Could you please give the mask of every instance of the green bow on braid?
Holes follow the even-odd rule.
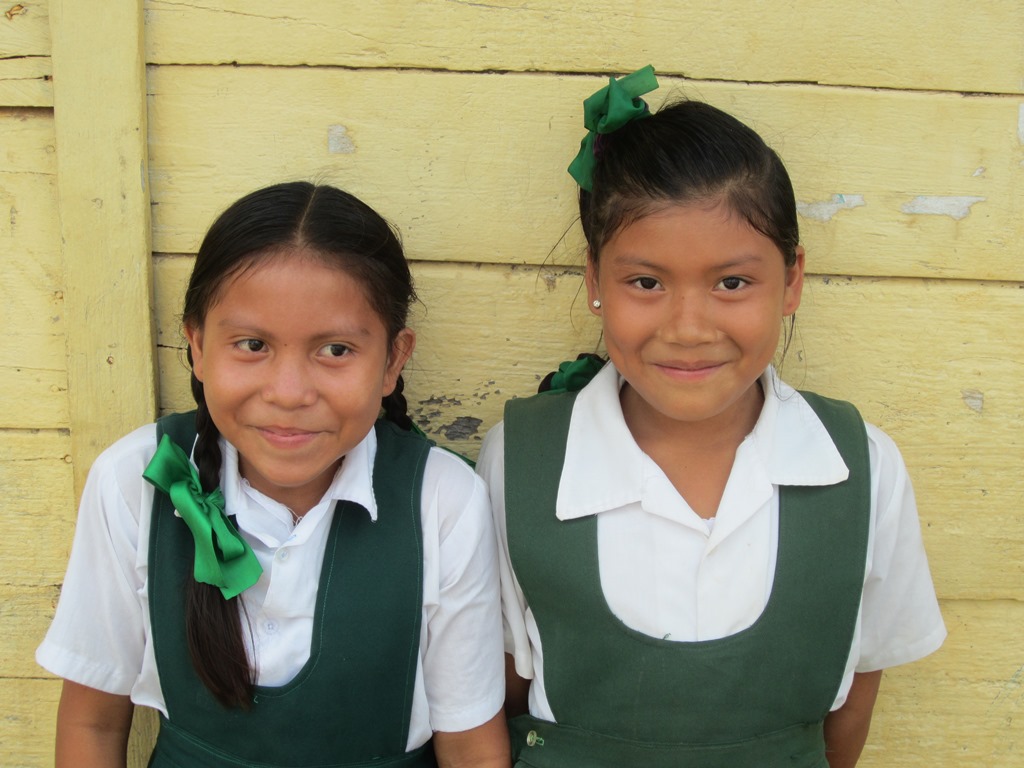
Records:
[[[224,497],[220,487],[209,493],[203,493],[197,471],[181,448],[168,435],[164,435],[153,458],[143,473],[143,477],[158,489],[168,494],[175,508],[188,526],[194,538],[196,547],[194,567],[195,581],[218,587],[225,599],[230,599],[256,583],[263,570],[250,546],[239,533],[225,513]]]
[[[653,66],[649,65],[620,79],[609,78],[609,84],[598,91],[584,101],[584,124],[589,132],[582,141],[579,152],[567,169],[583,190],[592,191],[592,179],[596,158],[594,150],[598,135],[612,133],[632,121],[650,115],[648,105],[639,97],[656,89],[658,85]]]
[[[560,364],[557,371],[551,372],[543,379],[539,389],[540,392],[572,392],[579,391],[589,383],[604,366],[607,362],[604,358],[592,353],[582,353],[573,361],[565,361]]]

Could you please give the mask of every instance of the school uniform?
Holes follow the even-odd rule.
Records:
[[[375,658],[374,626],[356,630],[328,617],[333,609],[320,604],[326,599],[345,601],[345,590],[360,574],[344,569],[359,550],[349,546],[359,531],[374,533],[395,509],[378,505],[379,496],[387,496],[388,465],[374,465],[380,451],[392,457],[397,431],[382,423],[346,456],[325,496],[293,528],[290,510],[255,490],[238,474],[238,452],[223,439],[222,486],[226,508],[264,570],[258,582],[240,595],[247,652],[257,671],[256,699],[272,700],[307,684],[326,667],[349,663],[358,671],[369,664],[407,668],[408,691],[401,749],[413,754],[429,741],[433,731],[462,731],[485,723],[499,710],[503,696],[503,669],[493,533],[483,484],[460,459],[439,449],[429,449],[422,464],[418,535],[423,564],[414,563],[422,581],[419,614],[411,625],[419,628],[407,659]],[[184,644],[153,631],[182,616],[150,604],[156,594],[161,607],[181,591],[166,577],[174,547],[150,551],[156,529],[178,536],[186,526],[172,514],[154,517],[154,488],[141,477],[157,447],[156,425],[148,425],[119,440],[96,460],[85,487],[69,567],[54,621],[36,654],[38,663],[58,676],[102,691],[130,696],[134,703],[154,707],[173,728],[180,701],[207,694],[194,688],[179,690]],[[353,691],[335,696],[321,684],[315,701],[293,696],[297,717],[320,715],[339,732],[374,718],[360,711],[362,695],[368,709],[379,706],[371,683],[360,677]],[[302,727],[290,729],[285,721],[280,755],[266,764],[355,764],[349,757],[339,761],[296,743],[296,753],[308,756],[291,760],[288,739],[301,740]],[[358,585],[363,614],[372,616],[376,597],[394,592],[387,563],[375,563],[380,575]],[[223,710],[225,729],[245,736],[246,713]],[[159,557],[160,574],[149,573],[153,556]],[[163,682],[158,661],[174,670]],[[209,717],[222,717],[211,708]]]
[[[652,668],[637,670],[637,676],[650,675],[671,654],[684,655],[691,649],[743,643],[763,630],[775,612],[766,610],[776,580],[802,558],[789,556],[780,563],[780,488],[827,489],[844,484],[850,475],[846,460],[813,406],[768,370],[761,379],[766,401],[756,425],[739,447],[715,520],[706,522],[691,510],[657,465],[639,449],[625,424],[618,398],[623,381],[610,363],[578,393],[567,414],[564,459],[549,470],[559,478],[552,517],[565,528],[586,520],[593,524],[596,539],[592,581],[597,585],[596,612],[606,609],[613,620],[586,629],[601,637],[620,634],[636,647],[651,648]],[[873,671],[919,659],[938,648],[945,636],[923,548],[912,489],[901,456],[892,441],[873,425],[866,425],[865,521],[860,561],[845,567],[857,579],[862,595],[854,594],[851,624],[833,681],[814,681],[818,691],[831,690],[823,712],[842,706],[856,672]],[[512,552],[541,547],[557,528],[531,533],[506,523],[505,438],[507,425],[501,424],[486,436],[477,468],[489,485],[502,554],[501,569],[506,651],[514,657],[518,674],[532,680],[529,697],[530,713],[538,721],[556,724],[559,705],[570,721],[585,704],[565,701],[565,685],[586,692],[618,669],[609,662],[607,675],[558,683],[557,707],[550,702],[546,684],[561,673],[545,669],[545,637],[573,631],[565,626],[541,627],[522,586]],[[726,722],[745,706],[742,697],[729,711],[705,710],[693,715],[692,698],[703,696],[688,684],[678,687],[679,712],[691,712],[688,722]],[[549,614],[558,612],[558,599],[569,613],[581,600],[572,589],[588,590],[575,574],[586,566],[566,571],[561,595],[546,595]],[[600,702],[624,722],[648,684],[657,689],[650,676],[615,701]],[[512,744],[523,765],[544,765],[545,747],[536,745],[539,732],[532,728],[534,745]],[[637,725],[637,742],[652,747],[674,740],[671,720],[659,733]],[[581,657],[602,644],[585,635],[550,641]],[[780,680],[773,693],[776,705],[786,698],[786,683]],[[763,665],[773,663],[753,646],[745,651]],[[783,540],[800,542],[800,530],[789,526]],[[658,765],[650,750],[637,765]],[[820,561],[805,540],[806,561]],[[725,733],[708,724],[709,739]],[[785,646],[775,646],[777,657],[788,656]],[[774,704],[770,699],[760,705],[768,713]],[[816,524],[812,507],[805,524]],[[836,544],[840,555],[851,548]],[[702,758],[694,765],[715,764]],[[741,691],[742,679],[731,683]]]

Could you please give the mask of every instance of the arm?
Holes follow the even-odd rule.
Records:
[[[882,670],[864,673],[856,673],[845,703],[826,717],[824,725],[824,734],[826,745],[826,754],[830,768],[854,768],[860,756],[868,734],[873,709],[876,699],[882,674]]]
[[[65,679],[58,709],[55,760],[55,768],[106,768],[126,766],[127,745],[134,707],[128,696],[106,693]]]
[[[509,768],[511,764],[511,752],[504,711],[500,710],[491,720],[475,728],[460,732],[434,732],[434,746],[439,768]]]
[[[528,713],[528,697],[531,681],[520,676],[516,671],[514,658],[511,654],[505,653],[505,679],[506,683],[505,708],[508,718]]]

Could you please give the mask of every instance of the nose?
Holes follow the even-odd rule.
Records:
[[[278,355],[268,366],[267,375],[262,392],[264,401],[286,409],[298,408],[314,404],[317,398],[317,391],[313,374],[306,362],[290,355]]]
[[[689,346],[694,346],[715,340],[715,325],[710,298],[698,291],[676,294],[667,305],[667,312],[661,330],[662,339],[669,342]]]

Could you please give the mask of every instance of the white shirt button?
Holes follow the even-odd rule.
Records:
[[[288,560],[290,556],[289,549],[280,549],[276,555],[276,559],[281,562],[284,562]]]

